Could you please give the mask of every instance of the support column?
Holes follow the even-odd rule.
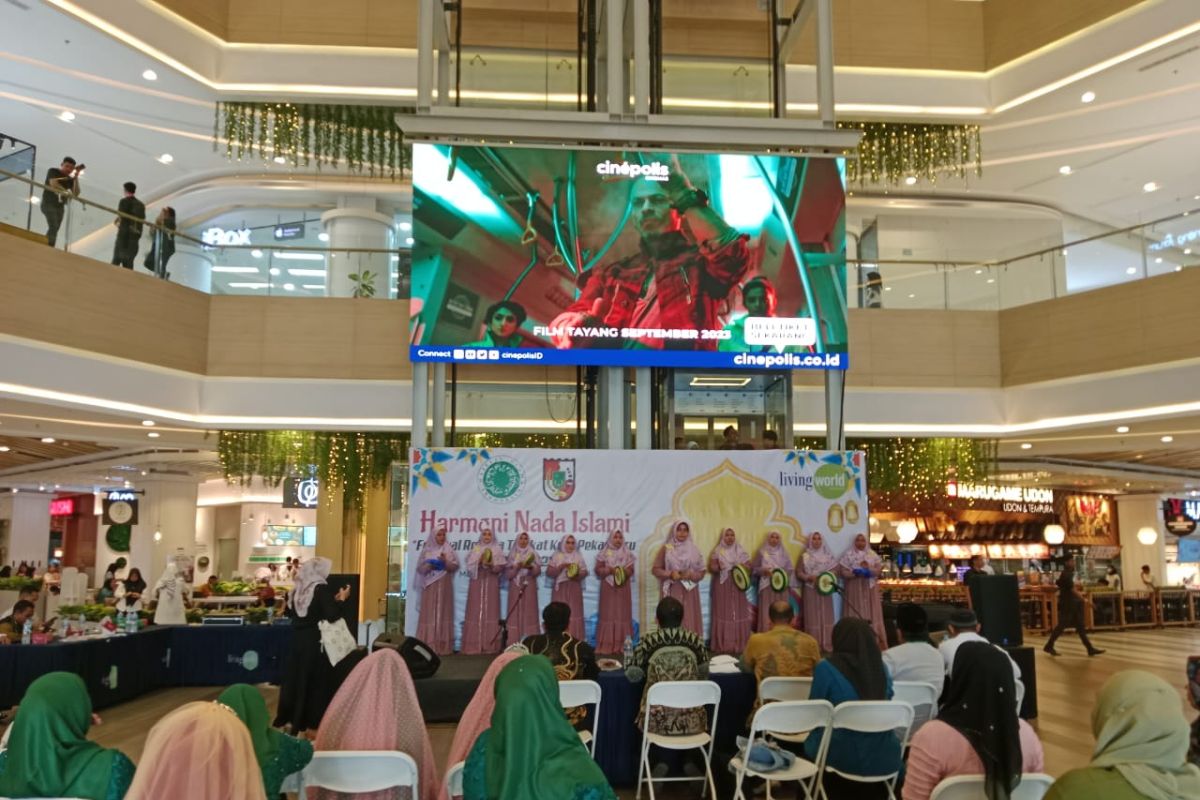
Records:
[[[625,418],[624,386],[624,369],[617,367],[604,367],[601,371],[604,378],[603,387],[605,394],[604,408],[606,413],[603,428],[606,432],[606,439],[604,445],[608,449],[623,449],[627,427],[627,422]]]
[[[387,611],[385,607],[388,572],[388,539],[391,505],[391,483],[387,482],[380,486],[369,488],[366,497],[365,523],[362,527],[362,559],[359,570],[361,576],[360,607],[361,618],[369,620],[383,617]]]
[[[130,566],[140,568],[148,584],[152,585],[164,571],[168,556],[179,555],[196,556],[196,518],[198,483],[189,476],[178,480],[156,479],[140,481],[135,487],[143,492],[138,503],[138,524],[132,527],[129,558]]]
[[[818,111],[821,122],[828,128],[833,128],[835,124],[833,12],[831,0],[816,0],[817,52],[817,75]],[[786,106],[786,95],[783,100]]]
[[[422,448],[427,446],[428,440],[428,398],[429,362],[415,361],[412,365],[412,397],[411,444],[412,448]]]
[[[213,258],[211,252],[185,241],[177,240],[175,253],[168,261],[166,269],[170,276],[170,281],[206,293],[212,293],[212,276]]]
[[[358,282],[349,279],[350,274],[362,275],[368,271],[373,277],[368,283],[375,288],[374,297],[387,299],[390,295],[390,251],[393,247],[393,218],[379,210],[375,198],[350,196],[339,198],[338,207],[322,213],[321,220],[325,231],[329,236],[329,252],[326,265],[326,297],[352,297]],[[356,253],[336,252],[341,248],[370,248],[389,252],[373,253]],[[305,268],[312,269],[316,262],[289,262],[290,269]],[[318,282],[315,277],[304,282]]]
[[[1119,539],[1121,547],[1122,585],[1128,591],[1140,590],[1142,586],[1140,572],[1142,565],[1149,565],[1156,586],[1166,585],[1166,559],[1165,540],[1160,497],[1156,495],[1122,497],[1117,504]],[[1156,541],[1150,545],[1143,545],[1136,535],[1144,526],[1158,531]]]
[[[845,372],[841,370],[825,370],[825,385],[826,449],[831,450],[845,450],[845,433],[843,413],[845,382]],[[791,430],[778,432],[784,442],[792,442],[795,434]]]
[[[23,560],[27,563],[40,566],[40,571],[44,571],[49,557],[50,521],[49,505],[53,495],[22,491],[11,496],[10,526],[7,563],[14,562],[19,565]]]
[[[343,490],[339,487],[321,486],[321,500],[317,509],[317,540],[315,550],[316,556],[330,559],[333,563],[333,572],[342,571],[342,545],[345,517],[343,502]]]
[[[445,411],[446,389],[446,363],[439,362],[432,364],[432,371],[431,426],[431,447],[444,447],[446,443],[446,416]]]
[[[652,400],[651,369],[647,367],[638,367],[635,371],[635,384],[636,418],[637,423],[635,449],[651,449],[653,437],[652,422]]]

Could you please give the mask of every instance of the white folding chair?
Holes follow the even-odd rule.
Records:
[[[588,705],[594,706],[593,715],[593,731],[583,730],[579,732],[580,739],[588,749],[590,754],[594,756],[599,727],[599,720],[601,700],[601,688],[597,682],[589,680],[560,681],[559,686],[560,703],[564,709]]]
[[[730,762],[730,769],[736,772],[736,789],[734,800],[745,800],[743,785],[746,776],[766,778],[766,800],[772,800],[771,781],[799,781],[807,800],[813,800],[816,780],[819,775],[828,743],[834,708],[830,702],[823,700],[770,702],[764,705],[753,715],[746,753],[751,751],[756,741],[768,733],[776,738],[793,737],[802,734],[807,735],[818,729],[822,731],[815,762],[797,757],[791,768],[770,772],[760,772],[749,766],[742,754],[735,755]]]
[[[449,768],[445,777],[445,785],[447,793],[452,800],[462,797],[464,793],[463,786],[463,772],[465,765],[465,761],[460,761]]]
[[[5,730],[2,736],[0,736],[0,753],[7,749],[8,744],[13,728],[15,725],[15,719],[13,719]]]
[[[419,775],[416,763],[408,754],[396,751],[328,751],[314,753],[313,758],[301,773],[299,796],[306,799],[307,788],[324,788],[339,792],[356,793],[379,791],[394,788],[411,788],[413,798],[419,797]]]
[[[643,777],[648,785],[651,800],[655,799],[654,782],[705,781],[702,798],[711,786],[716,797],[715,785],[711,769],[711,757],[717,722],[717,714],[721,696],[720,686],[711,681],[662,681],[651,686],[647,694],[643,728],[643,734],[636,799],[640,800]],[[677,709],[688,709],[712,705],[709,731],[695,734],[671,735],[651,732],[651,708],[656,706]],[[649,760],[649,750],[651,745],[670,750],[700,750],[704,757],[705,777],[652,778]]]
[[[938,709],[938,700],[939,692],[937,687],[930,683],[911,681],[895,681],[894,686],[894,700],[906,702],[914,708],[914,718],[908,734],[910,738],[924,723],[936,717]],[[908,741],[902,740],[906,746]]]
[[[1019,717],[1026,691],[1026,688],[1023,681],[1019,680],[1015,680],[1015,690],[1017,710]]]
[[[801,701],[809,699],[813,681],[812,677],[768,677],[763,680],[759,687],[759,698],[764,703],[770,701]]]
[[[948,778],[940,782],[934,789],[929,800],[986,800],[984,777],[968,775]],[[1012,800],[1040,800],[1049,790],[1055,779],[1049,775],[1038,773],[1023,774],[1020,783],[1010,796]]]
[[[904,731],[900,738],[902,750],[912,723],[914,712],[912,706],[902,701],[853,701],[843,703],[835,707],[831,728],[833,732],[840,730],[862,733],[878,733]],[[827,760],[822,766],[824,772],[830,772],[848,780],[864,783],[882,783],[886,786],[890,800],[896,800],[894,786],[899,774],[899,770],[883,775],[863,775],[842,771],[830,766]],[[822,785],[821,795],[827,798]]]

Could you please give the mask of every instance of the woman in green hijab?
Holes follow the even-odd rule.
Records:
[[[271,718],[261,693],[254,687],[244,684],[233,684],[219,696],[217,701],[234,712],[248,729],[262,775],[266,798],[280,797],[282,781],[288,776],[303,769],[312,759],[313,747],[311,742],[287,735],[272,728],[270,724]]]
[[[77,674],[54,671],[39,678],[28,687],[17,711],[8,749],[0,754],[0,797],[70,797],[91,800],[122,800],[133,778],[134,766],[120,751],[105,749],[85,738],[93,720],[91,701],[84,682]]]
[[[1186,763],[1189,732],[1178,691],[1161,679],[1145,671],[1132,670],[1115,674],[1102,688],[1092,715],[1092,727],[1097,743],[1090,766],[1070,771],[1055,782],[1044,800],[1193,800],[1200,797],[1200,768]]]
[[[581,742],[577,732],[567,720],[559,700],[559,689],[554,670],[547,657],[530,655],[515,659],[500,672],[495,681],[495,704],[490,729],[479,736],[466,761],[464,772],[464,800],[617,800],[602,772]]]

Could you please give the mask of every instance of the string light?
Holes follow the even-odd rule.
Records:
[[[848,158],[846,165],[847,183],[896,185],[911,177],[920,177],[935,183],[941,175],[951,175],[964,179],[970,171],[982,176],[982,152],[979,125],[962,125],[845,121],[837,123],[840,129],[861,130],[863,134],[857,150],[857,156]]]

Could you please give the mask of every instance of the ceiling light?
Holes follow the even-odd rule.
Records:
[[[994,284],[995,283],[995,279],[993,278],[988,278],[986,282],[986,283],[990,284]]]
[[[325,291],[326,287],[325,284],[302,284],[302,288],[310,290],[314,290]]]
[[[255,248],[250,251],[251,256],[255,258],[261,258],[263,255],[263,250]]]
[[[1174,441],[1173,436],[1169,435],[1163,435],[1160,440],[1163,443],[1170,443]]]
[[[915,293],[911,293],[907,295],[909,299],[912,299],[916,297]]]
[[[1161,264],[1163,261],[1164,260],[1160,257],[1158,257],[1155,259],[1155,263],[1157,264]]]
[[[1126,270],[1126,274],[1130,275],[1134,275],[1138,272],[1136,267],[1128,267]]]
[[[148,427],[152,427],[156,424],[154,420],[147,419],[142,421],[141,425]]]
[[[287,271],[289,275],[296,277],[325,277],[326,271],[323,269],[289,268]]]
[[[143,71],[142,76],[143,79],[149,81],[156,81],[158,77],[157,73],[152,69],[147,69]]]
[[[918,535],[918,527],[915,521],[911,520],[905,520],[900,522],[896,529],[897,535],[901,544],[908,544],[914,541]]]
[[[1054,546],[1061,545],[1065,539],[1065,530],[1060,524],[1049,524],[1044,527],[1043,532],[1043,537],[1047,544]]]
[[[322,242],[328,242],[330,238],[327,232],[323,231],[319,233],[317,238]]]
[[[748,377],[712,375],[696,375],[691,378],[689,385],[692,387],[707,388],[741,388],[746,386],[750,383],[752,379]]]
[[[406,244],[410,246],[414,244],[414,238],[412,237],[407,237],[406,240]]]
[[[980,269],[976,269],[975,271],[974,269],[974,274],[982,274],[984,270]]]
[[[917,182],[917,178],[914,176],[909,176],[905,178],[905,184],[909,186],[914,186]]]
[[[1144,192],[1149,193],[1156,191],[1160,188],[1159,184],[1153,181],[1151,181],[1144,184],[1142,188]]]
[[[1175,272],[1180,272],[1184,268],[1180,265],[1176,265],[1174,269]]]
[[[294,291],[296,287],[294,283],[284,283],[283,288],[287,291]]]
[[[884,289],[885,292],[891,292],[893,287],[889,286],[886,286]]]
[[[39,440],[43,443],[48,444],[53,444],[56,440],[52,437],[43,437]]]
[[[29,198],[30,203],[35,205],[40,204],[40,197],[35,195]]]
[[[215,266],[210,269],[215,273],[224,273],[245,274],[258,273],[260,268],[248,266]]]
[[[1096,98],[1095,92],[1091,91],[1087,91],[1082,94],[1080,99],[1082,103],[1087,104],[1093,102]]]
[[[283,156],[277,156],[273,158],[274,163],[282,165],[287,163],[287,159]]]
[[[1192,253],[1191,247],[1190,248],[1184,249],[1183,254],[1186,255],[1191,255]]]
[[[269,269],[270,276],[280,276],[281,272],[280,268],[273,267]]]
[[[276,253],[276,258],[287,260],[300,260],[319,261],[324,260],[325,256],[320,253],[294,252],[285,251]]]
[[[1064,165],[1059,168],[1059,173],[1064,176],[1072,174],[1073,170],[1071,166],[1067,165]]]
[[[1033,446],[1032,443],[1025,442],[1020,445],[1021,449],[1026,450],[1032,449]]]
[[[399,229],[403,231],[408,231],[412,229],[412,222],[403,221],[399,223]]]
[[[155,431],[152,431],[147,433],[148,438],[159,438],[161,434]]]
[[[1150,546],[1156,544],[1158,537],[1158,530],[1147,526],[1140,529],[1137,533],[1137,538],[1140,543],[1145,546]]]
[[[59,120],[66,122],[72,122],[75,118],[75,114],[68,110],[63,110],[58,116]]]
[[[11,448],[7,446],[0,446],[0,452],[9,452]]]
[[[231,288],[264,289],[271,286],[271,284],[264,282],[232,282],[227,285]]]
[[[164,153],[158,157],[158,161],[163,164],[168,164],[172,163],[174,159],[172,154],[168,153]]]
[[[1117,433],[1128,433],[1130,430],[1129,426],[1122,425],[1117,427],[1116,430]]]

